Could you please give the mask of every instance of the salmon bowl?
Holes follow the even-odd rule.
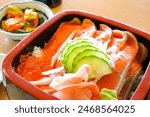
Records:
[[[23,40],[15,47],[10,51],[4,60],[2,68],[3,74],[3,81],[10,99],[45,99],[69,99],[73,100],[80,99],[117,99],[124,99],[141,100],[145,98],[149,90],[150,84],[150,67],[149,63],[150,57],[150,48],[148,48],[150,43],[150,34],[122,23],[106,18],[82,11],[71,10],[67,11],[63,11],[56,15],[51,19]]]

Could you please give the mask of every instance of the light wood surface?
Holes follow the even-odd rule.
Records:
[[[55,14],[59,12],[59,11],[71,9],[77,9],[86,11],[105,17],[111,18],[111,19],[119,21],[135,27],[150,33],[150,0],[62,0],[62,4],[54,8],[52,8],[52,10],[54,13]],[[7,54],[18,42],[19,41],[13,41],[4,37],[4,36],[0,34],[0,52]],[[0,99],[8,99],[8,98],[4,89],[1,85],[0,87]],[[12,2],[15,0],[0,0],[0,7],[10,2]],[[21,1],[23,0],[19,0]]]

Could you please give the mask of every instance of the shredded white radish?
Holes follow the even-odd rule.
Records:
[[[61,67],[54,69],[43,72],[42,71],[42,75],[48,75],[60,72],[60,71],[64,70],[64,67],[62,65]]]
[[[66,44],[72,40],[75,34],[75,32],[72,32],[70,35],[61,46],[57,51],[53,57],[52,56],[51,66],[53,67],[56,61],[60,55],[64,48]]]
[[[52,82],[53,78],[51,77],[46,77],[39,80],[35,81],[29,81],[31,84],[36,85],[48,85]]]

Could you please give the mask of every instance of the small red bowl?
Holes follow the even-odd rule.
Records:
[[[71,20],[75,17],[79,18],[81,21],[86,18],[91,19],[95,24],[98,27],[100,23],[103,23],[109,26],[113,29],[115,28],[117,29],[126,30],[131,32],[137,37],[138,41],[144,44],[148,49],[148,57],[143,64],[143,66],[144,74],[142,79],[138,84],[135,89],[134,92],[130,98],[130,99],[135,100],[144,99],[149,90],[150,84],[150,66],[149,62],[150,58],[150,47],[149,49],[150,41],[150,34],[135,28],[119,22],[106,18],[81,11],[71,10],[69,11],[64,11],[56,15],[51,19],[46,22],[41,26],[24,39],[10,51],[4,60],[3,63],[2,67],[3,67],[4,80],[3,82],[6,87],[7,92],[10,97],[10,99],[56,99],[56,98],[49,94],[34,86],[27,81],[16,73],[14,69],[15,68],[17,67],[19,63],[19,59],[20,55],[24,54],[32,50],[35,45],[37,46],[44,47],[44,44],[49,41],[49,40],[54,33],[62,22]]]

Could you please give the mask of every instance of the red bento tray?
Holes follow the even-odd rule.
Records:
[[[150,41],[150,34],[147,33],[143,31],[127,25],[116,21],[89,13],[81,11],[71,10],[67,10],[69,11],[63,11],[56,15],[51,19],[46,22],[41,26],[24,39],[16,46],[10,51],[4,60],[3,63],[2,67],[3,67],[4,80],[6,80],[5,84],[6,86],[6,90],[8,90],[7,87],[7,82],[8,82],[18,87],[22,90],[31,95],[37,99],[57,99],[51,95],[47,93],[42,91],[42,90],[35,86],[34,86],[17,74],[14,69],[15,68],[17,67],[19,63],[19,59],[20,55],[24,54],[32,50],[35,45],[38,46],[43,47],[45,43],[49,41],[50,38],[54,33],[62,22],[71,20],[75,17],[79,18],[81,21],[86,18],[91,19],[95,24],[97,26],[101,23],[103,23],[111,27],[111,28],[115,28],[132,32],[137,38],[137,39],[147,47],[149,52],[148,57],[143,64],[143,68],[145,73],[141,81],[139,82],[137,87],[130,99],[135,100],[144,99],[149,90],[150,84],[150,62],[149,64],[150,56],[150,47],[149,49]]]

